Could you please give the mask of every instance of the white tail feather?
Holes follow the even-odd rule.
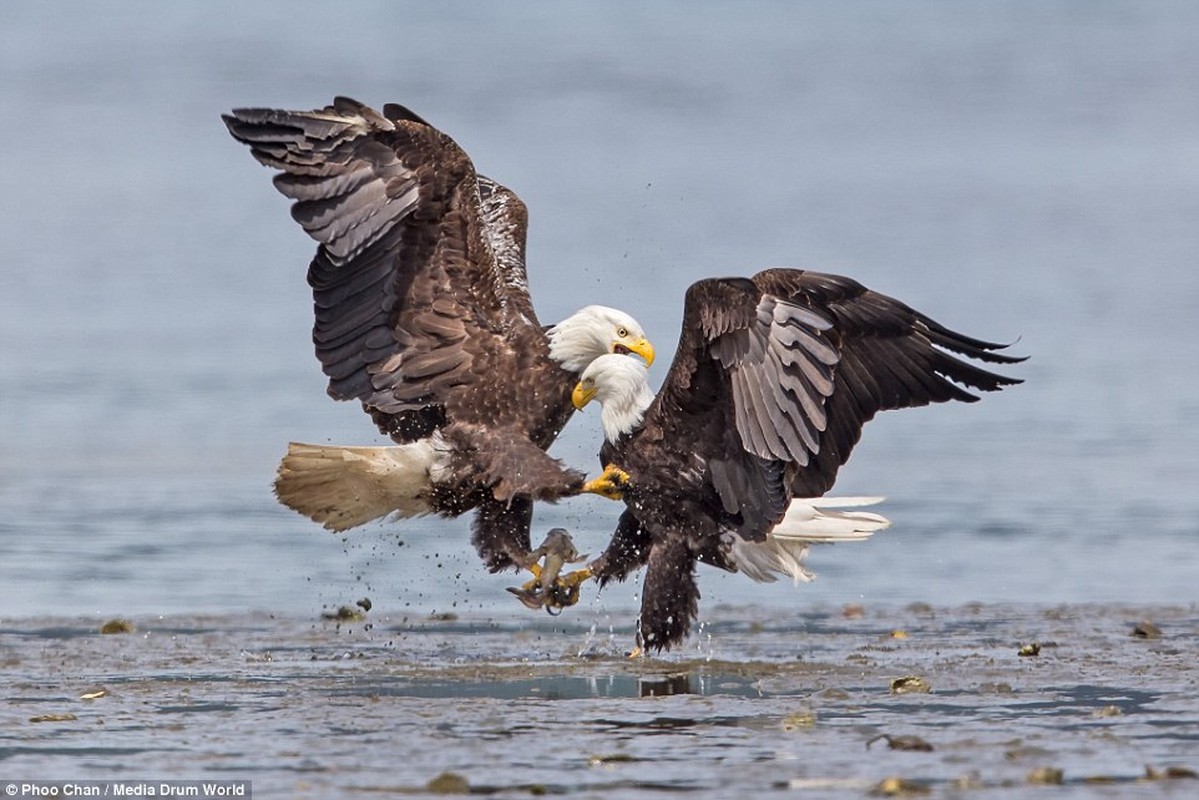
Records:
[[[876,531],[884,529],[890,525],[889,520],[879,514],[863,511],[838,511],[832,509],[857,508],[882,502],[884,497],[823,497],[817,498],[792,500],[783,519],[768,535],[772,538],[826,543],[866,539]]]
[[[840,508],[856,508],[882,502],[882,497],[823,497],[793,500],[782,521],[771,530],[764,542],[748,542],[736,536],[732,537],[732,558],[739,570],[755,581],[772,582],[780,575],[789,576],[795,583],[812,581],[816,576],[802,564],[811,544],[865,540],[877,531],[887,528],[891,524],[885,517],[871,512],[834,510]]]
[[[418,516],[430,512],[429,491],[445,454],[435,437],[400,446],[366,447],[322,445],[291,443],[279,467],[275,484],[275,494],[281,503],[310,518],[332,531],[343,531],[392,514],[402,517]]]

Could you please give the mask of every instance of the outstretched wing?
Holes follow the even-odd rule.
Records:
[[[1026,359],[1000,353],[1007,345],[976,339],[950,329],[896,299],[870,290],[847,277],[790,269],[769,269],[754,276],[753,280],[765,296],[779,296],[826,316],[833,323],[825,335],[840,357],[834,368],[834,386],[825,403],[827,426],[820,438],[820,447],[806,467],[796,470],[790,484],[795,497],[817,497],[830,490],[840,467],[846,462],[861,435],[862,426],[878,412],[951,401],[975,402],[980,398],[970,390],[992,392],[1023,381],[995,373],[965,359],[1000,365],[1018,363]]]
[[[257,161],[280,171],[273,181],[281,193],[294,200],[292,215],[320,246],[307,274],[315,300],[314,342],[334,399],[360,399],[382,429],[401,442],[420,438],[450,419],[471,422],[479,404],[462,400],[480,382],[509,379],[530,362],[530,349],[544,349],[544,339],[528,296],[524,263],[527,210],[512,191],[476,173],[468,157],[452,139],[401,106],[386,105],[382,114],[347,98],[337,98],[330,107],[306,112],[242,108],[222,117],[234,137],[249,146]]]
[[[791,498],[819,496],[828,490],[860,436],[862,426],[879,411],[947,401],[978,399],[963,386],[988,392],[1019,381],[993,373],[959,358],[958,354],[997,364],[1022,360],[997,353],[1003,346],[959,335],[894,299],[868,290],[849,278],[787,269],[773,269],[752,277],[700,281],[687,290],[681,342],[662,389],[643,419],[643,429],[656,434],[637,437],[638,447],[663,447],[683,441],[692,449],[693,464],[702,463],[702,488],[712,490],[744,536],[758,539],[781,518]]]

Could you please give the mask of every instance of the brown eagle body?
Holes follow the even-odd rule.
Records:
[[[796,498],[817,498],[826,493],[860,437],[862,426],[879,411],[957,400],[970,402],[979,399],[964,387],[990,392],[1019,382],[974,365],[960,356],[1001,364],[1023,360],[998,353],[1004,346],[960,335],[894,299],[869,290],[849,278],[792,269],[771,269],[746,278],[704,280],[687,291],[681,338],[671,369],[656,397],[629,404],[632,415],[610,425],[609,412],[620,414],[619,400],[596,393],[607,358],[598,360],[584,374],[580,389],[604,402],[606,440],[600,461],[628,473],[622,495],[627,507],[605,552],[589,568],[601,584],[646,565],[638,642],[648,648],[667,648],[683,639],[697,613],[699,594],[693,573],[698,560],[730,571],[745,567],[745,545],[764,542],[782,522]]]
[[[276,492],[282,502],[337,531],[395,512],[402,516],[430,513],[452,516],[477,508],[472,540],[492,570],[525,564],[533,500],[551,500],[577,492],[583,477],[544,453],[571,415],[570,392],[580,372],[597,354],[631,351],[653,353],[635,321],[620,312],[594,305],[547,329],[539,324],[528,293],[525,268],[526,207],[512,191],[477,173],[465,152],[450,138],[401,105],[385,105],[382,114],[347,98],[337,98],[331,106],[313,111],[238,109],[222,117],[233,137],[250,147],[256,160],[276,170],[275,188],[294,201],[292,216],[319,245],[307,273],[316,311],[312,338],[334,400],[359,400],[380,430],[399,445],[391,448],[349,448],[293,444],[279,471]]]

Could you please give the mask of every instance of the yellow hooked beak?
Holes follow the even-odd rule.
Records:
[[[573,389],[571,397],[572,403],[575,409],[580,411],[595,397],[597,390],[594,385],[588,385],[580,380]]]
[[[632,353],[641,357],[645,362],[647,366],[652,366],[655,354],[654,348],[647,338],[643,337],[635,341],[621,340],[614,343],[613,350],[617,353]]]

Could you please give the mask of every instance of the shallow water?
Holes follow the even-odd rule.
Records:
[[[1049,609],[980,604],[961,607],[816,608],[786,623],[763,621],[762,609],[722,607],[713,612],[698,646],[657,659],[628,659],[629,627],[582,619],[394,618],[368,614],[366,621],[334,622],[267,614],[133,618],[133,633],[100,635],[94,619],[35,617],[0,625],[0,675],[6,688],[0,730],[0,760],[5,778],[88,779],[234,778],[251,781],[255,797],[314,797],[422,793],[446,772],[475,794],[498,796],[638,797],[669,791],[703,797],[770,795],[859,798],[891,777],[949,796],[968,787],[971,796],[1026,796],[1038,770],[1061,770],[1054,797],[1122,797],[1154,785],[1181,797],[1194,791],[1194,779],[1145,782],[1146,768],[1195,770],[1199,724],[1195,663],[1199,655],[1199,616],[1193,607],[1061,606]],[[891,682],[911,675],[928,681],[925,693],[894,693]],[[891,749],[883,738],[919,737],[932,751]],[[1160,639],[1141,639],[1131,633],[1147,617],[1161,629]],[[1018,649],[1035,641],[1041,653],[1023,658]],[[70,714],[70,720],[34,722],[40,716]]]

